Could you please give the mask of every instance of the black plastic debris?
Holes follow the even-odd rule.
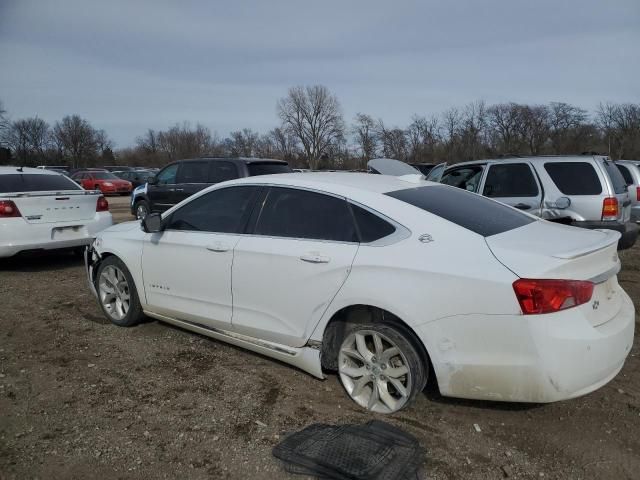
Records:
[[[416,438],[394,426],[383,422],[374,420],[364,425],[349,425],[335,426],[323,424],[312,424],[301,431],[290,435],[273,448],[273,455],[285,463],[285,468],[289,473],[309,475],[321,478],[344,480],[384,480],[415,479],[423,462],[423,452]]]

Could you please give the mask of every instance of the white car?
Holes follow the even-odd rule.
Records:
[[[9,257],[21,252],[70,248],[83,248],[92,242],[98,232],[113,224],[107,200],[98,192],[84,190],[76,183],[64,175],[46,169],[19,167],[0,167],[0,257]]]
[[[355,173],[307,173],[245,178],[222,183],[199,192],[161,215],[152,213],[143,221],[120,224],[100,233],[86,255],[89,283],[107,317],[116,325],[133,326],[145,315],[282,360],[322,379],[326,370],[337,370],[347,394],[361,406],[384,414],[403,409],[424,387],[432,370],[442,396],[508,401],[549,402],[587,394],[605,384],[620,371],[633,343],[635,306],[616,280],[620,265],[616,249],[619,233],[583,230],[550,223],[487,198],[452,187],[421,181],[418,176],[396,177]]]

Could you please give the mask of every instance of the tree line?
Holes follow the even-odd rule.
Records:
[[[276,158],[287,160],[295,167],[364,169],[369,159],[379,157],[393,158],[413,163],[456,162],[513,155],[571,154],[597,152],[616,158],[640,159],[640,103],[601,103],[594,112],[563,102],[533,105],[512,102],[488,105],[482,100],[431,115],[414,115],[406,126],[389,125],[382,119],[359,112],[349,125],[345,122],[339,100],[323,85],[303,87],[292,87],[276,104],[279,125],[264,134],[248,128],[234,131],[223,139],[201,124],[180,123],[165,130],[148,130],[137,138],[134,146],[114,150],[114,144],[104,130],[95,129],[87,120],[75,115],[67,116],[51,125],[38,117],[10,120],[0,101],[0,140],[4,149],[0,162],[24,165],[61,164],[77,167],[113,164],[159,166],[173,160],[207,155]]]

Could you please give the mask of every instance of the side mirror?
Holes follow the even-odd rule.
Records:
[[[555,204],[555,208],[560,209],[564,209],[568,208],[571,204],[571,199],[567,197],[561,197],[556,200]]]
[[[158,183],[158,179],[157,176],[153,175],[147,178],[147,183],[151,185],[155,185]]]
[[[144,232],[149,233],[157,233],[163,231],[162,218],[160,213],[149,213],[141,222],[142,228]]]

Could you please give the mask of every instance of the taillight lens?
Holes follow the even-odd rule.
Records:
[[[519,279],[512,284],[517,298],[520,304],[523,314],[545,314],[567,309],[589,302],[593,293],[594,283],[587,281],[544,279]]]
[[[615,220],[618,218],[619,210],[619,206],[617,198],[613,197],[608,197],[603,200],[602,215],[602,221],[609,220]]]
[[[109,206],[108,202],[104,196],[99,196],[101,197],[98,197],[96,208],[96,212],[100,212],[109,211]]]
[[[0,218],[21,217],[21,213],[13,201],[4,200],[0,200]]]
[[[640,186],[638,187],[636,187],[636,197],[638,202],[640,202]]]

